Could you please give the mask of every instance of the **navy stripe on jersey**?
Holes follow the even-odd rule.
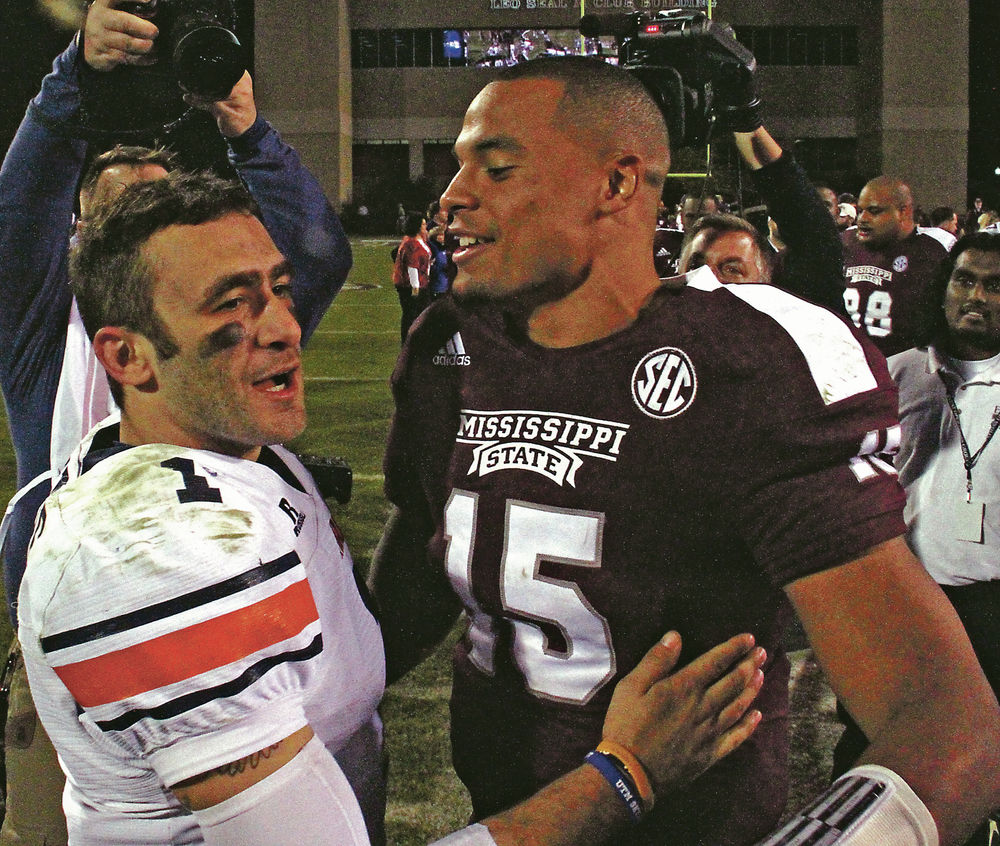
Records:
[[[301,558],[293,551],[270,562],[264,563],[251,570],[204,588],[112,618],[41,638],[41,647],[46,654],[93,641],[175,615],[237,593],[281,575],[299,564]]]
[[[878,781],[858,776],[853,776],[841,780],[774,834],[759,842],[756,846],[834,846],[846,831],[875,808],[886,789],[886,785]]]
[[[302,493],[307,493],[302,483],[287,464],[271,449],[266,446],[262,446],[257,463],[267,467],[278,475],[286,484]]]
[[[306,661],[322,653],[322,634],[317,634],[310,644],[302,648],[267,657],[248,668],[238,677],[221,685],[196,691],[166,702],[154,708],[131,710],[111,720],[97,721],[96,725],[103,731],[121,731],[146,718],[163,721],[216,700],[234,697],[263,677],[270,670],[285,664]]]

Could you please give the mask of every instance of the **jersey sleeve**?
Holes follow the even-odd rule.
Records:
[[[258,751],[304,726],[303,692],[316,672],[322,645],[319,617],[303,565],[294,549],[274,555],[267,520],[213,469],[201,466],[195,453],[181,454],[155,446],[137,448],[104,462],[48,499],[37,527],[21,597],[22,628],[36,633],[44,660],[72,695],[85,730],[147,760],[167,786]]]
[[[836,316],[767,286],[731,286],[747,303],[768,313],[789,336],[800,354],[773,359],[766,373],[769,394],[759,407],[752,431],[736,455],[733,478],[740,481],[732,504],[735,524],[743,526],[744,538],[773,582],[781,586],[801,577],[852,561],[871,548],[905,532],[902,511],[905,499],[890,458],[899,446],[900,430],[897,417],[897,394],[882,357]]]
[[[460,418],[460,382],[465,354],[459,323],[460,307],[450,298],[443,298],[421,313],[402,350],[391,378],[391,384],[395,406],[383,462],[385,480],[384,487],[387,498],[402,509],[444,506],[444,480]]]

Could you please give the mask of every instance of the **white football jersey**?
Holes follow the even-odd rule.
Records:
[[[93,432],[70,461],[67,482],[53,493],[40,513],[19,600],[19,632],[39,713],[69,777],[64,802],[73,844],[201,843],[199,827],[165,787],[253,753],[309,724],[332,753],[350,745],[352,757],[378,763],[379,749],[356,749],[359,734],[370,747],[381,743],[376,709],[384,687],[384,658],[378,625],[359,593],[349,552],[310,476],[292,455],[280,448],[266,448],[259,463],[176,446],[146,445],[115,453],[93,465]]]

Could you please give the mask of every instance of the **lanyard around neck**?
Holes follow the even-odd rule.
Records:
[[[945,382],[946,398],[955,420],[959,433],[964,466],[966,470],[967,484],[967,502],[971,504],[973,487],[972,476],[972,471],[986,447],[992,439],[1000,426],[1000,406],[996,406],[993,412],[990,429],[983,443],[976,452],[972,454],[962,428],[960,419],[961,411],[958,407],[953,393]]]

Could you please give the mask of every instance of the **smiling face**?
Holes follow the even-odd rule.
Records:
[[[556,297],[578,284],[585,275],[595,247],[590,232],[595,219],[595,203],[603,179],[596,152],[558,129],[556,115],[564,84],[550,79],[524,79],[489,84],[470,105],[454,149],[460,168],[441,198],[441,207],[453,216],[448,230],[460,239],[452,258],[458,272],[452,288],[457,295],[475,294],[502,299],[531,291],[536,295]]]
[[[945,291],[943,307],[949,335],[949,346],[955,356],[964,360],[980,360],[1000,354],[1000,253],[976,249],[967,249],[957,259]]]
[[[249,214],[233,213],[200,225],[172,225],[155,233],[142,247],[142,256],[153,272],[153,300],[156,313],[180,349],[167,359],[156,357],[154,364],[158,407],[157,440],[244,457],[255,457],[261,445],[278,443],[299,435],[306,424],[300,353],[300,330],[292,311],[290,266],[272,242],[260,221]]]

